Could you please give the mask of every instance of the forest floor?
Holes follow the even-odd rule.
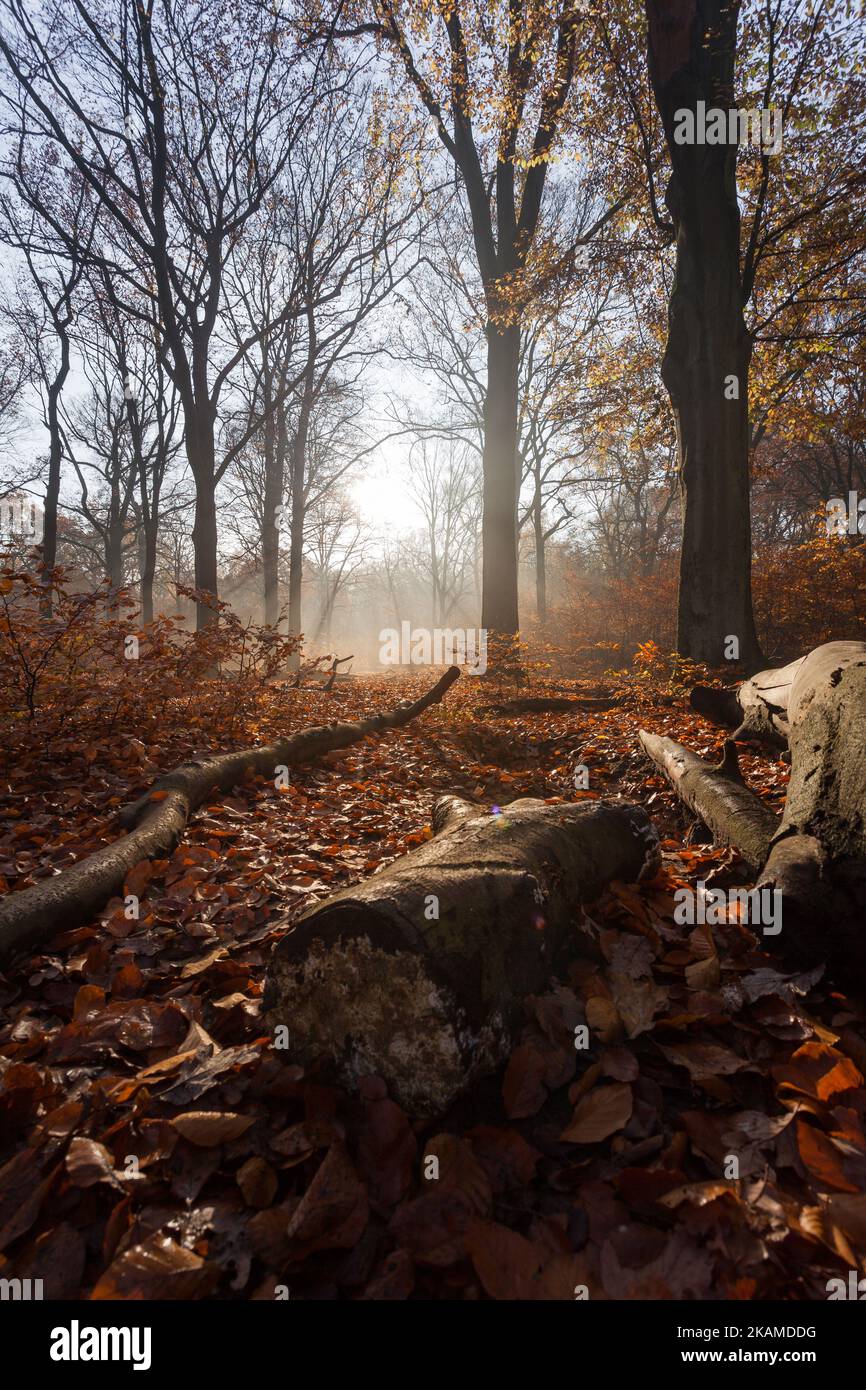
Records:
[[[615,694],[620,703],[606,712],[496,715],[476,709],[495,700],[486,682],[464,679],[414,724],[292,771],[289,789],[254,779],[200,811],[170,859],[137,865],[124,889],[140,899],[140,918],[129,920],[121,900],[0,978],[0,1276],[42,1278],[45,1298],[403,1299],[746,1298],[826,1299],[828,1282],[866,1264],[866,1017],[837,982],[768,954],[744,924],[677,925],[674,892],[717,874],[722,884],[737,876],[736,855],[695,841],[686,815],[636,746],[639,727],[670,734],[710,757],[722,739],[666,685],[608,673],[575,681],[537,679],[529,693]],[[507,1067],[435,1125],[413,1125],[372,1076],[351,1096],[275,1049],[260,1020],[262,983],[270,948],[308,904],[402,854],[428,836],[435,797],[456,792],[489,809],[524,795],[563,800],[618,794],[647,806],[664,840],[661,873],[638,887],[615,883],[593,908],[606,964],[576,960],[549,994],[527,999],[525,1029]],[[232,727],[217,719],[204,687],[190,716],[158,738],[139,729],[81,740],[21,743],[0,794],[0,890],[20,888],[115,838],[114,811],[190,754],[259,742],[318,723],[384,711],[430,687],[425,676],[342,680],[331,693],[274,682]],[[778,810],[785,796],[786,768],[770,754],[745,754],[740,763],[748,781]],[[575,1051],[574,1025],[591,1020],[592,1048]],[[574,767],[589,767],[589,790],[574,790]],[[425,1179],[425,1157],[439,1157],[439,1181]]]

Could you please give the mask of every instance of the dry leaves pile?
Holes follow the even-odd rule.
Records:
[[[825,1298],[827,1279],[866,1266],[866,1028],[861,1010],[818,970],[792,974],[736,920],[713,928],[676,925],[673,893],[699,880],[736,881],[731,853],[685,842],[680,810],[634,749],[640,723],[712,751],[716,736],[660,689],[623,681],[618,707],[596,714],[477,715],[478,687],[466,680],[416,725],[295,772],[288,791],[254,780],[204,809],[171,859],[136,866],[125,889],[141,901],[138,919],[117,899],[98,920],[65,935],[0,980],[0,1274],[43,1279],[46,1298],[445,1298]],[[649,804],[666,838],[662,873],[640,889],[616,883],[575,930],[582,952],[546,995],[526,999],[526,1027],[505,1071],[432,1129],[415,1127],[372,1075],[349,1096],[275,1049],[259,1022],[261,986],[269,948],[303,906],[421,841],[436,796],[447,789],[489,806],[526,794],[567,799],[619,792]],[[22,736],[0,806],[0,886],[15,890],[117,835],[113,812],[165,769],[204,747],[238,746],[329,719],[360,716],[421,692],[430,679],[346,681],[332,694],[271,685],[232,735],[209,725],[204,691],[199,722],[164,723],[164,738],[146,745],[134,731],[52,752]],[[785,793],[782,764],[751,755],[744,770],[775,805]],[[573,790],[573,768],[590,768],[590,792]]]

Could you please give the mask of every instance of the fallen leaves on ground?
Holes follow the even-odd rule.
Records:
[[[822,970],[794,971],[736,922],[692,928],[674,922],[674,893],[701,880],[744,881],[731,852],[687,841],[683,811],[636,751],[636,728],[646,724],[713,756],[719,737],[677,702],[623,679],[612,709],[499,717],[475,712],[492,698],[466,679],[417,724],[293,771],[287,790],[253,778],[202,809],[173,855],[132,868],[124,890],[139,900],[137,917],[120,898],[0,979],[0,1274],[43,1279],[46,1298],[323,1299],[825,1298],[827,1279],[866,1266],[866,1022],[861,1011]],[[414,1124],[371,1075],[350,1095],[273,1047],[259,1020],[267,953],[311,902],[383,865],[426,837],[434,798],[448,790],[488,808],[524,794],[562,800],[617,793],[649,804],[665,839],[659,876],[641,886],[613,884],[574,932],[594,949],[575,958],[546,994],[526,998],[524,1029],[502,1074],[433,1125]],[[232,731],[168,719],[160,735],[141,729],[54,753],[20,746],[0,801],[0,873],[9,892],[62,868],[120,834],[115,809],[146,791],[155,776],[196,753],[257,742],[340,717],[358,718],[422,693],[428,677],[345,681],[332,692],[269,685]],[[783,796],[787,770],[768,755],[745,754],[742,771],[774,806]],[[558,682],[556,692],[597,694],[597,682]],[[573,768],[589,765],[591,792],[573,789]]]

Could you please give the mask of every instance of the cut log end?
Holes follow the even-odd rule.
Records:
[[[405,950],[390,952],[372,944],[369,937],[363,936],[331,943],[315,942],[300,960],[275,958],[268,991],[278,1002],[269,1015],[269,1023],[288,1027],[291,1055],[308,1062],[321,1054],[330,1058],[339,1077],[349,1087],[371,1072],[387,1078],[391,1094],[412,1114],[422,1116],[441,1113],[473,1078],[492,1069],[506,1053],[508,1033],[503,1017],[492,1013],[480,1029],[473,1027],[450,989],[431,978],[423,957]]]
[[[308,910],[277,945],[271,958],[264,1000],[266,1024],[288,1026],[291,1058],[306,1065],[323,1057],[345,1085],[372,1071],[385,1079],[393,1096],[415,1115],[428,1116],[445,1110],[476,1079],[504,1061],[520,1027],[524,998],[547,987],[561,952],[586,950],[578,929],[581,905],[591,903],[612,878],[633,882],[657,873],[661,861],[658,834],[643,809],[616,801],[550,805],[530,798],[514,801],[495,816],[457,798],[446,797],[433,810],[434,837],[408,855]]]

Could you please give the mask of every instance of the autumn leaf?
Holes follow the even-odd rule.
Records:
[[[582,1144],[598,1143],[624,1128],[632,1115],[633,1099],[631,1086],[625,1083],[614,1083],[606,1086],[600,1086],[591,1091],[578,1102],[570,1122],[560,1136],[563,1141]]]
[[[191,1111],[176,1116],[171,1122],[174,1127],[185,1139],[199,1147],[212,1147],[229,1142],[241,1136],[256,1122],[254,1117],[224,1112]]]

